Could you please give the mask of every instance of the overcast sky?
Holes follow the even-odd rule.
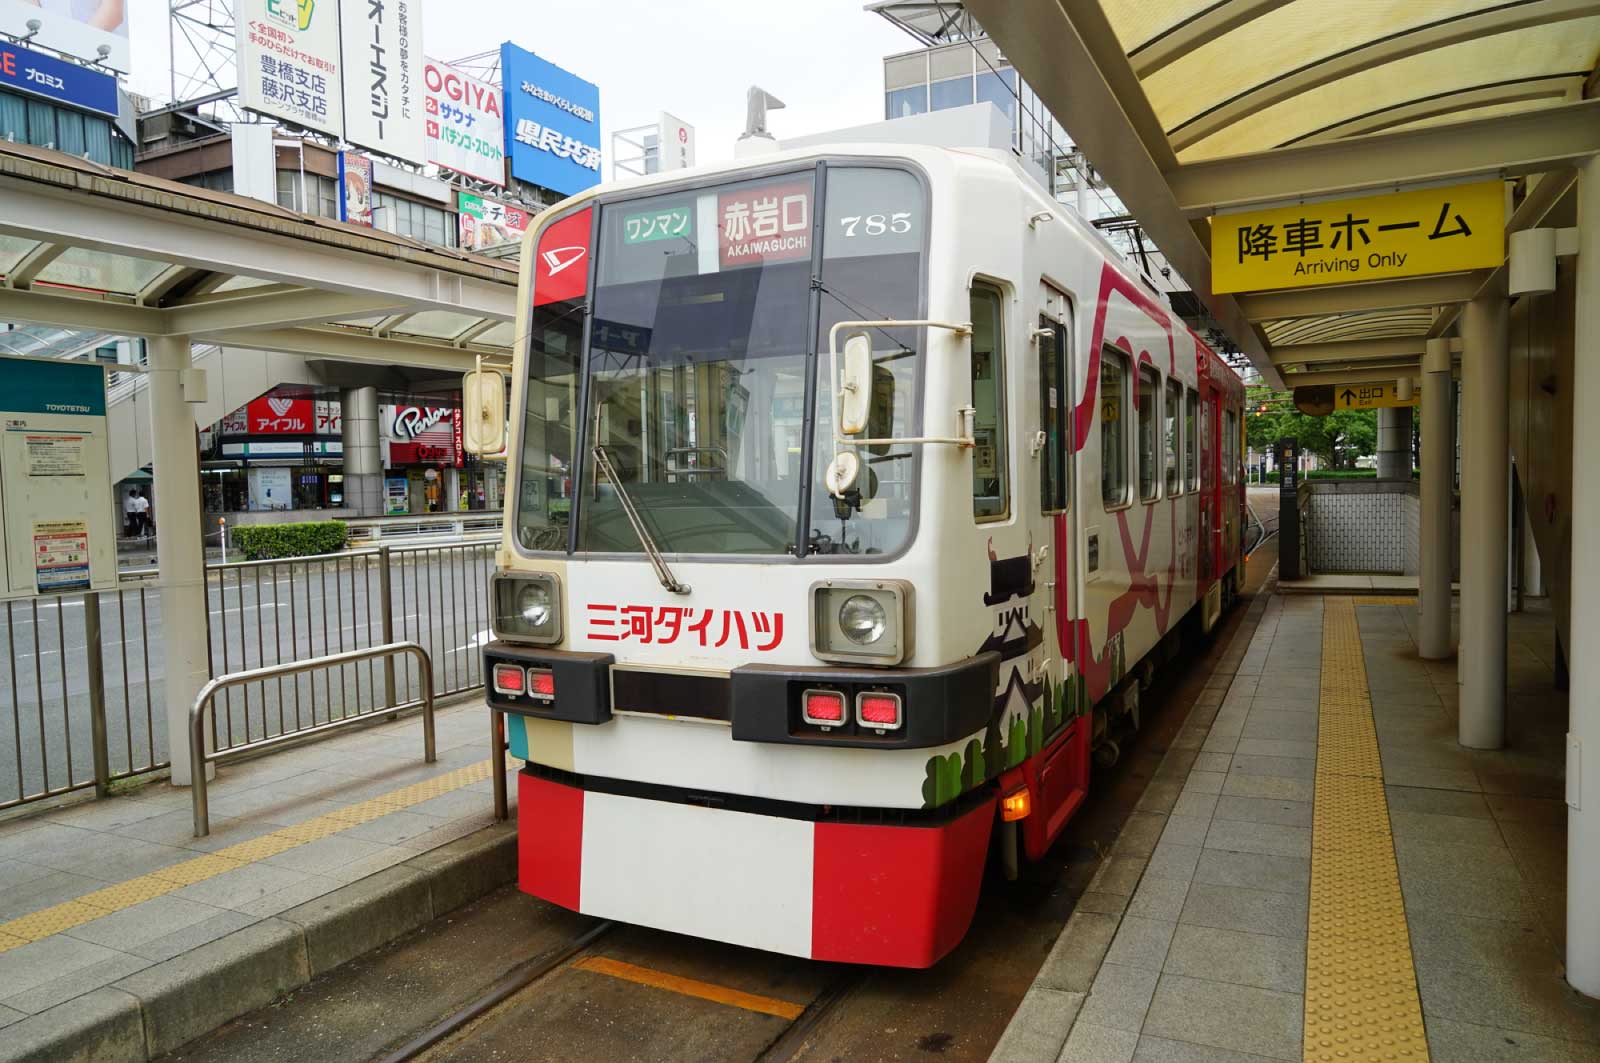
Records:
[[[613,130],[651,123],[663,109],[696,127],[698,162],[726,160],[744,123],[745,89],[754,82],[784,101],[788,108],[772,114],[768,124],[779,139],[875,121],[882,119],[882,56],[915,48],[917,43],[878,16],[862,10],[862,0],[574,0],[512,4],[502,0],[423,0],[424,46],[429,57],[447,61],[495,48],[508,39],[600,86],[605,178],[610,179],[610,135]],[[170,73],[166,0],[128,0],[133,91],[167,101]]]

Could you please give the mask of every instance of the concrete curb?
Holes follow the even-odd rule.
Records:
[[[516,833],[514,821],[492,825],[313,900],[8,1026],[0,1034],[0,1063],[142,1063],[180,1047],[235,1018],[297,990],[318,975],[381,946],[515,879]]]
[[[990,1056],[989,1063],[1054,1063],[1063,1051],[1080,1010],[1124,917],[1125,911],[1145,871],[1205,735],[1218,712],[1222,698],[1201,696],[1191,703],[1187,717],[1108,854],[1082,896]],[[1273,591],[1269,584],[1258,591],[1245,613],[1251,629],[1237,632],[1211,672],[1211,677],[1234,676]]]

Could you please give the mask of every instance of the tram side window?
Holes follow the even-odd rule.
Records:
[[[1063,325],[1046,318],[1040,318],[1041,330],[1038,343],[1040,387],[1040,425],[1045,438],[1040,465],[1041,491],[1041,512],[1046,513],[1064,512],[1068,508],[1069,486],[1067,392],[1066,378],[1067,330]]]
[[[1187,478],[1187,491],[1198,490],[1200,478],[1198,454],[1199,426],[1199,397],[1196,389],[1188,389],[1186,397],[1184,432],[1185,444],[1185,470]]]
[[[1179,381],[1170,378],[1167,382],[1163,409],[1164,419],[1164,474],[1165,488],[1169,497],[1179,495],[1182,490],[1180,470],[1180,420],[1183,401],[1183,387]]]
[[[971,318],[973,325],[971,348],[971,378],[975,444],[972,455],[973,513],[979,522],[1003,519],[1008,514],[1008,496],[1003,357],[1000,292],[993,288],[976,284],[971,293]]]
[[[1101,460],[1102,497],[1105,507],[1112,508],[1128,504],[1129,483],[1127,423],[1126,410],[1128,363],[1126,356],[1109,345],[1103,348],[1100,371]]]
[[[1224,482],[1231,484],[1237,482],[1238,474],[1238,414],[1233,408],[1227,408],[1224,414]]]
[[[1138,374],[1139,483],[1141,500],[1147,502],[1154,500],[1159,496],[1159,457],[1157,432],[1160,385],[1158,372],[1150,367],[1141,367]]]

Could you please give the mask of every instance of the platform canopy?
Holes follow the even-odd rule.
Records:
[[[510,355],[518,278],[514,264],[434,246],[375,229],[304,215],[269,203],[104,166],[47,149],[0,142],[0,320],[34,325],[21,353],[61,354],[84,337],[187,335],[196,342],[297,353],[337,360],[455,370],[469,369],[479,355]]]
[[[1221,212],[1489,178],[1528,178],[1513,189],[1507,231],[1539,225],[1572,210],[1573,163],[1600,150],[1596,63],[1600,55],[1600,2],[1591,0],[1431,0],[1409,3],[1352,3],[1345,0],[969,0],[963,3],[897,4],[901,22],[937,44],[974,18],[1002,50],[1270,384],[1288,367],[1413,367],[1423,339],[1449,331],[1460,303],[1497,282],[1499,269],[1236,296],[1211,291],[1210,218]]]

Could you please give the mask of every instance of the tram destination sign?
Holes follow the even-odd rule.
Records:
[[[1221,293],[1332,285],[1497,267],[1505,258],[1503,182],[1488,181],[1212,216],[1212,290]]]

